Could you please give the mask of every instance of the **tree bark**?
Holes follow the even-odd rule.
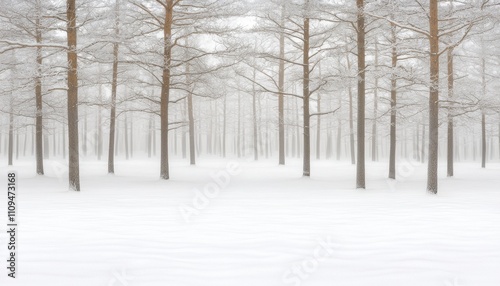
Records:
[[[353,107],[353,98],[352,89],[350,81],[349,82],[348,90],[349,100],[349,127],[350,137],[349,135],[350,148],[351,164],[354,165],[356,161],[355,160],[355,149],[354,128]],[[347,62],[349,71],[351,67],[350,63],[349,56],[347,56]]]
[[[309,62],[310,37],[309,30],[309,16],[307,15],[304,19],[304,24],[303,62],[303,118],[304,130],[303,134],[304,138],[303,171],[303,176],[310,177],[310,126],[309,101],[310,93],[309,86],[310,80],[309,75],[310,71]],[[306,6],[310,3],[306,0]],[[306,7],[306,10],[308,14],[308,8]]]
[[[429,109],[429,150],[428,154],[429,158],[428,162],[427,189],[428,193],[437,194],[438,188],[438,161],[439,119],[439,57],[438,19],[438,0],[430,0],[430,11],[429,16],[430,35],[429,39],[430,43],[430,80]]]
[[[447,130],[447,177],[453,177],[454,173],[454,137],[453,114],[453,110],[452,106],[454,91],[454,82],[453,59],[453,49],[451,46],[447,51],[447,67],[448,95],[449,105],[448,109],[447,122],[448,123]]]
[[[10,101],[9,99],[10,104],[9,113],[9,121],[8,142],[8,165],[11,166],[13,165],[13,150],[14,148],[13,143],[13,139],[14,133],[13,135],[14,129],[14,101],[13,103],[14,97],[11,90],[10,97]]]
[[[76,14],[76,9],[75,0],[67,0],[67,35],[68,51],[67,55],[69,64],[68,69],[68,115],[69,161],[69,189],[76,191],[80,191],[79,159],[78,108],[78,87],[77,64],[77,37]]]
[[[111,92],[110,113],[109,143],[108,156],[108,174],[114,174],[114,165],[115,153],[116,149],[115,145],[116,115],[116,103],[118,79],[119,49],[119,44],[117,40],[113,44],[113,53],[112,88]],[[115,0],[115,36],[118,37],[120,32],[119,25],[119,0]]]
[[[252,92],[252,107],[253,137],[253,138],[254,160],[258,160],[258,141],[257,122],[257,109],[256,96],[257,98],[256,91],[255,83],[256,81],[256,70],[254,67],[253,71]]]
[[[398,58],[396,44],[397,44],[396,27],[394,24],[391,24],[391,44],[392,48],[391,57],[391,66],[392,70],[391,77],[391,100],[390,105],[391,109],[390,118],[390,133],[389,172],[389,179],[396,179],[396,153],[397,139],[396,135],[397,129],[396,130],[397,118],[397,81],[396,74],[397,62]]]
[[[378,159],[378,151],[377,136],[378,136],[377,132],[378,110],[378,77],[378,73],[377,71],[375,75],[374,98],[374,109],[373,113],[372,134],[372,161],[377,161]],[[375,70],[378,71],[379,60],[378,53],[378,39],[375,39]]]
[[[482,143],[481,147],[482,153],[482,160],[481,167],[484,168],[486,167],[486,157],[487,151],[486,132],[486,117],[484,111],[482,111],[481,120],[481,139]]]
[[[43,114],[42,75],[42,61],[43,61],[41,44],[42,44],[41,20],[38,15],[36,18],[36,29],[35,33],[36,41],[37,45],[39,45],[36,50],[36,70],[35,85],[36,117],[35,122],[36,134],[35,138],[36,152],[36,171],[38,175],[44,175],[43,152]],[[39,5],[39,1],[36,1],[36,9],[41,9]]]
[[[124,143],[126,159],[127,161],[129,158],[129,144],[128,127],[128,116],[126,112],[124,115]]]
[[[365,29],[364,6],[364,0],[357,0],[358,15],[357,16],[357,46],[358,68],[358,101],[357,124],[357,152],[356,177],[356,187],[359,188],[365,189],[365,115],[365,40]]]
[[[285,63],[284,59],[285,53],[285,35],[284,31],[285,21],[285,6],[282,1],[281,18],[280,36],[279,40],[280,50],[279,58],[280,56],[279,64],[278,87],[279,91],[278,98],[278,112],[279,134],[279,165],[285,165],[285,137],[284,114],[284,90],[285,68]]]
[[[165,7],[165,18],[163,30],[163,34],[164,48],[163,52],[164,58],[163,66],[160,111],[161,113],[161,127],[160,125],[161,132],[160,161],[160,178],[164,180],[169,180],[169,175],[168,136],[168,127],[169,123],[168,116],[169,99],[170,91],[170,70],[171,60],[172,38],[173,7],[175,1],[171,0],[166,0]]]
[[[317,117],[316,142],[316,159],[320,159],[321,155],[320,151],[321,147],[321,116],[318,115]],[[318,92],[317,101],[317,112],[320,113],[321,113],[321,96]]]

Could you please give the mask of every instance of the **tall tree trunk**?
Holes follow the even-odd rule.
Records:
[[[311,172],[310,167],[310,124],[309,103],[310,91],[309,86],[310,82],[309,51],[310,47],[309,22],[308,14],[304,19],[304,26],[303,33],[304,31],[303,60],[303,118],[304,130],[303,134],[304,138],[303,165],[303,176],[309,177]],[[307,6],[306,8],[306,13],[309,13]],[[306,6],[310,1],[306,0]]]
[[[341,139],[342,129],[341,120],[339,117],[338,121],[337,134],[336,153],[336,159],[339,160],[340,160],[341,156]]]
[[[319,114],[317,117],[317,121],[316,140],[316,159],[320,160],[321,138],[321,117]],[[321,97],[320,93],[318,93],[317,100],[317,112],[320,113],[321,111]]]
[[[227,118],[227,110],[226,112],[227,106],[227,97],[228,96],[224,95],[223,104],[223,121],[222,148],[222,155],[225,159],[226,155],[226,144],[227,138],[226,140]]]
[[[112,82],[111,94],[110,111],[110,119],[109,138],[108,161],[108,174],[114,174],[114,165],[115,153],[116,149],[115,142],[116,134],[115,136],[116,124],[116,103],[118,79],[119,47],[119,42],[115,41],[113,44],[113,59]],[[115,36],[118,37],[120,33],[119,24],[119,10],[120,12],[119,4],[119,0],[115,0],[115,28]]]
[[[53,142],[53,156],[56,157],[57,146],[56,141],[57,143],[56,136],[56,127],[54,123],[54,129],[52,134]]]
[[[134,150],[134,123],[133,112],[130,112],[130,158],[134,157],[133,156]]]
[[[239,90],[239,82],[238,85],[238,92],[237,90],[238,101],[237,128],[237,138],[236,142],[237,156],[239,158],[241,158],[241,134],[242,130],[241,125],[241,116],[242,118],[241,111],[241,96]]]
[[[278,112],[279,134],[279,165],[285,165],[285,136],[284,113],[284,90],[285,68],[285,63],[284,59],[285,55],[285,35],[284,31],[285,21],[285,6],[283,1],[282,3],[281,11],[280,32],[280,40],[279,38],[280,52],[279,56],[280,58],[279,63],[278,90],[279,88],[278,101]]]
[[[391,100],[390,104],[391,108],[390,123],[390,133],[389,172],[389,179],[396,179],[396,145],[397,141],[396,137],[397,103],[397,83],[396,74],[397,62],[398,58],[396,44],[397,46],[396,26],[393,24],[391,24],[391,47],[392,45],[391,60],[392,64],[391,65],[392,70],[391,77]]]
[[[69,186],[71,190],[80,191],[79,159],[78,108],[78,88],[77,65],[77,37],[76,14],[76,9],[75,0],[67,0],[67,35],[68,51],[67,55],[69,64],[68,71],[68,121],[69,155]]]
[[[482,112],[481,117],[481,143],[482,141],[481,148],[482,160],[481,167],[484,168],[486,167],[486,157],[487,151],[486,132],[486,118],[485,113],[484,111],[480,111]]]
[[[453,114],[453,110],[452,105],[454,90],[454,82],[453,59],[453,49],[451,46],[447,51],[447,67],[448,95],[449,103],[447,119],[447,125],[448,123],[447,130],[447,177],[453,177],[454,173],[454,137]]]
[[[420,162],[420,132],[419,128],[420,124],[418,123],[417,122],[416,137],[416,147],[415,151],[416,157],[416,161]]]
[[[351,164],[355,165],[355,149],[354,128],[353,107],[353,98],[352,89],[350,81],[349,82],[348,88],[349,102],[349,130],[350,134],[349,139],[350,145],[350,150]],[[347,61],[348,68],[350,71],[351,66],[348,54],[346,57]]]
[[[301,128],[300,129],[299,104],[299,100],[301,99],[296,99],[294,100],[295,106],[295,112],[296,126],[295,131],[296,137],[295,135],[296,143],[296,154],[297,158],[300,158],[301,154],[300,150],[301,146],[300,132]]]
[[[103,142],[102,137],[102,109],[101,105],[102,101],[102,85],[99,85],[99,103],[97,115],[97,143],[96,141],[97,147],[97,158],[100,162],[102,155],[102,146]]]
[[[168,135],[168,129],[169,125],[168,116],[169,99],[170,91],[170,67],[171,63],[172,33],[173,11],[174,0],[167,0],[165,4],[165,20],[163,30],[164,49],[163,52],[164,57],[162,78],[161,99],[161,128],[160,165],[160,178],[167,181],[169,178]]]
[[[148,158],[151,158],[152,152],[152,132],[153,115],[150,115],[149,123],[148,127],[148,131],[147,146]]]
[[[185,124],[182,128],[182,157],[184,160],[187,156],[187,138],[188,133],[186,129],[186,128]],[[187,106],[187,100],[183,100],[184,104],[183,109],[185,110],[181,110],[181,111],[183,115],[183,121],[185,122],[189,122],[189,120],[187,114],[188,109]]]
[[[44,175],[43,154],[43,112],[42,108],[43,104],[42,96],[42,62],[43,60],[41,44],[42,44],[41,20],[38,15],[36,18],[36,31],[35,31],[37,47],[36,52],[36,66],[35,89],[36,113],[35,125],[36,131],[35,142],[36,140],[36,171],[38,175]],[[36,0],[36,10],[40,9],[40,1]]]
[[[63,151],[63,159],[66,159],[66,126],[67,125],[63,124],[63,132],[62,137],[63,141],[62,145]]]
[[[486,167],[487,146],[486,137],[486,118],[485,111],[482,107],[481,112],[481,147],[481,153],[482,161],[481,165],[483,169]],[[482,98],[485,99],[486,97],[486,61],[484,55],[484,42],[482,38],[481,41],[483,50],[482,52],[481,67],[482,89]]]
[[[429,16],[430,35],[429,39],[430,43],[430,84],[431,82],[429,98],[429,148],[428,157],[429,155],[428,166],[427,191],[434,194],[437,194],[438,188],[438,161],[439,119],[439,57],[438,19],[438,0],[430,0],[430,11]]]
[[[372,161],[377,161],[378,159],[378,151],[377,136],[378,136],[377,132],[378,110],[378,80],[379,82],[378,73],[379,58],[378,55],[378,40],[376,37],[375,42],[375,76],[374,99],[374,109],[373,113],[372,134]]]
[[[357,16],[357,46],[358,68],[358,103],[357,126],[357,147],[356,182],[356,187],[359,188],[365,189],[365,115],[365,43],[365,29],[364,6],[364,0],[357,0],[358,15]]]
[[[43,142],[44,151],[43,149],[44,153],[44,159],[48,159],[50,158],[49,145],[49,139],[47,134],[44,134],[43,138],[44,144]]]
[[[257,97],[257,107],[258,105],[257,114],[258,115],[257,122],[258,122],[257,127],[258,142],[259,146],[260,157],[262,157],[264,156],[264,152],[262,130],[262,109],[261,98],[260,93]]]
[[[28,126],[27,128],[26,126],[25,131],[23,146],[23,157],[27,156],[26,155],[27,142],[28,134]]]
[[[14,97],[11,90],[10,97],[10,101],[9,99],[10,104],[9,113],[9,122],[8,143],[8,165],[11,166],[13,165],[13,150],[14,148],[13,143],[13,139],[14,133],[13,135],[14,127]]]
[[[156,134],[156,119],[153,115],[152,130],[152,148],[153,156],[156,156],[156,147],[157,143]]]
[[[17,128],[16,133],[16,160],[18,160],[19,156],[19,131]]]
[[[125,149],[126,159],[127,161],[129,158],[129,144],[128,127],[128,116],[126,112],[124,115],[124,145]]]
[[[36,132],[36,128],[32,128],[31,137],[31,155],[32,157],[35,153],[35,147],[36,143],[35,142]],[[42,154],[42,162],[43,160],[42,148],[40,151],[40,154]],[[1,139],[1,134],[0,133],[0,137]],[[0,141],[0,146],[1,144],[1,140]],[[40,141],[41,143],[41,140]]]
[[[254,67],[253,71],[252,92],[252,112],[253,132],[253,144],[254,156],[254,160],[258,160],[258,140],[257,119],[257,99],[255,83],[256,81],[256,70]]]

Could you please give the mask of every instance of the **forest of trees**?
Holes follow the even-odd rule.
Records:
[[[33,158],[38,175],[44,175],[44,159],[61,158],[68,162],[69,186],[76,191],[80,190],[79,159],[107,160],[109,173],[115,173],[115,156],[131,160],[138,156],[154,157],[160,161],[159,178],[169,180],[169,156],[181,157],[194,166],[199,155],[277,160],[276,164],[285,165],[290,157],[303,159],[303,176],[312,176],[311,160],[347,160],[356,165],[356,187],[364,189],[370,184],[365,179],[365,161],[388,161],[388,178],[396,179],[397,157],[428,163],[427,192],[438,192],[438,160],[446,160],[448,176],[453,176],[454,161],[473,160],[485,168],[489,160],[500,158],[500,3],[496,0],[245,0],[106,0],[102,1],[48,0],[0,0],[0,152],[12,166],[20,157]]]

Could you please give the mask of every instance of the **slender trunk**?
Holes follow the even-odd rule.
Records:
[[[317,121],[316,140],[316,159],[320,159],[321,138],[321,116],[318,115],[317,117]],[[318,92],[317,103],[317,112],[320,113],[321,111],[321,96]]]
[[[19,130],[16,130],[16,160],[18,160],[19,156]]]
[[[13,111],[14,105],[14,101],[13,103],[14,97],[11,91],[10,97],[9,120],[8,144],[8,165],[11,166],[13,165],[13,152],[14,146],[13,148],[13,143],[14,119],[14,109]]]
[[[253,71],[252,92],[252,110],[253,130],[253,144],[254,156],[254,160],[258,160],[258,141],[257,122],[257,105],[256,100],[257,102],[256,96],[257,98],[255,85],[256,77],[256,70],[254,67]]]
[[[31,155],[32,157],[35,153],[35,145],[36,145],[35,141],[36,133],[36,128],[32,128],[31,133]],[[1,144],[1,140],[0,141],[0,146]],[[42,152],[39,153],[42,154]],[[43,160],[43,155],[42,158]],[[0,137],[1,138],[1,135]]]
[[[77,64],[77,37],[76,14],[76,7],[75,0],[67,0],[67,35],[68,51],[67,55],[69,64],[67,77],[68,87],[68,127],[69,149],[69,186],[71,190],[80,191],[79,160],[78,109],[78,87]]]
[[[224,95],[223,104],[223,125],[222,144],[222,155],[225,159],[226,155],[226,141],[227,117],[227,111],[226,113],[227,105],[227,97],[228,96]]]
[[[280,39],[279,38],[280,51],[278,87],[279,88],[278,101],[278,112],[279,134],[279,165],[285,165],[285,137],[284,114],[284,90],[285,68],[285,63],[284,59],[285,53],[285,35],[284,31],[285,21],[285,6],[282,2],[281,16]]]
[[[304,17],[304,35],[303,58],[303,113],[304,135],[303,168],[303,176],[309,177],[311,172],[310,167],[310,125],[309,102],[310,93],[309,86],[310,80],[309,76],[310,72],[309,61],[309,43],[310,38],[309,31],[309,16]],[[308,5],[308,0],[307,0],[305,5]]]
[[[114,155],[115,157],[118,156],[119,152],[120,151],[123,144],[119,141],[120,135],[120,121],[117,121],[116,124],[116,129],[115,144],[116,146],[114,151]]]
[[[162,78],[161,99],[161,128],[160,162],[160,178],[167,181],[169,178],[168,135],[168,127],[169,123],[168,118],[169,97],[170,93],[170,68],[171,62],[172,34],[173,10],[174,0],[167,0],[165,4],[165,21],[163,31],[164,48],[163,53],[164,57]]]
[[[148,158],[151,158],[152,152],[152,129],[153,115],[150,115],[149,123],[148,127],[148,131],[147,146]]]
[[[438,188],[438,159],[439,121],[439,101],[439,49],[438,26],[438,0],[430,0],[430,11],[429,15],[430,35],[429,39],[430,43],[430,82],[431,84],[429,96],[429,151],[427,191],[434,194],[437,194]]]
[[[453,114],[453,110],[452,106],[454,89],[453,54],[453,48],[449,47],[447,51],[447,69],[448,75],[447,73],[448,87],[448,97],[449,103],[447,119],[448,126],[447,135],[447,177],[453,177],[454,173],[454,137]]]
[[[358,68],[358,103],[357,126],[357,147],[356,182],[356,187],[359,188],[365,189],[365,115],[365,29],[364,6],[364,0],[357,0],[358,15],[357,16],[357,46]]]
[[[52,147],[53,151],[53,156],[55,157],[57,155],[56,152],[57,148],[56,148],[57,146],[56,141],[57,143],[56,138],[56,129],[54,124],[54,128],[52,136],[53,142],[53,147],[52,145],[53,149]]]
[[[133,156],[134,150],[134,123],[133,112],[131,112],[130,115],[130,148],[130,158],[134,157]]]
[[[378,67],[379,63],[378,50],[378,40],[376,37],[375,42],[375,75],[374,98],[374,104],[372,132],[372,161],[377,161],[378,159],[377,129],[378,113],[378,80],[379,82],[378,75]]]
[[[257,97],[257,107],[258,105],[257,112],[258,117],[257,120],[258,124],[257,125],[257,130],[259,149],[259,153],[261,157],[264,155],[263,139],[262,130],[262,109],[261,98],[260,93]]]
[[[102,103],[102,85],[99,85],[99,103],[97,117],[97,149],[97,158],[100,162],[102,155],[102,146],[103,142],[102,133],[102,108],[100,104]]]
[[[63,124],[63,132],[62,137],[63,141],[62,145],[63,151],[63,159],[66,159],[66,126],[67,125]]]
[[[237,95],[238,97],[238,102],[237,127],[237,138],[236,142],[237,156],[239,158],[241,158],[241,134],[242,130],[241,125],[241,97],[238,89]],[[238,83],[238,87],[239,89],[239,84]]]
[[[300,129],[299,104],[299,100],[301,99],[296,99],[294,100],[295,104],[295,112],[296,126],[295,130],[296,136],[295,135],[296,143],[296,154],[297,158],[300,158],[301,154],[300,150],[301,144],[300,133],[301,127]]]
[[[340,118],[338,120],[337,135],[336,152],[336,159],[339,160],[341,159],[341,140],[342,126]]]
[[[355,149],[354,145],[355,145],[354,133],[354,129],[353,108],[353,97],[351,83],[349,82],[348,90],[349,100],[349,127],[350,137],[349,135],[350,148],[351,164],[355,165]],[[351,66],[350,61],[348,55],[347,58],[347,62],[348,68],[350,71]]]
[[[156,119],[153,115],[152,121],[153,119],[152,126],[152,150],[153,156],[156,156],[156,147],[157,143],[156,134],[157,133],[156,128]]]
[[[126,160],[130,159],[129,158],[129,150],[128,127],[127,113],[125,113],[124,118],[124,144],[125,148]]]
[[[26,126],[25,131],[23,146],[23,157],[27,156],[26,155],[27,141],[28,133],[28,129]]]
[[[35,139],[36,143],[36,171],[38,175],[44,175],[43,152],[43,113],[42,106],[43,108],[42,89],[42,63],[43,59],[41,46],[38,46],[36,50],[36,70],[35,85],[36,117],[35,122],[36,134]],[[36,41],[38,45],[42,44],[41,21],[40,17],[36,17]],[[40,1],[36,0],[36,10],[40,9]]]
[[[415,151],[416,155],[416,161],[420,162],[420,131],[419,129],[420,125],[418,122],[416,132],[416,147]]]
[[[184,160],[187,156],[187,138],[188,133],[185,126],[183,126],[182,129],[182,157]],[[188,108],[187,107],[187,100],[184,100],[183,113],[182,111],[183,117],[183,121],[185,122],[189,122],[187,115]]]
[[[482,157],[482,161],[481,165],[483,169],[484,168],[486,167],[486,155],[487,151],[486,132],[486,117],[484,111],[482,111],[481,120],[481,137],[482,145],[481,143]]]
[[[391,100],[390,104],[391,108],[390,123],[390,133],[389,172],[389,179],[396,179],[396,145],[397,141],[396,137],[397,103],[397,83],[396,74],[397,62],[398,58],[396,44],[397,44],[396,27],[394,24],[391,24],[391,39],[392,53],[391,57],[392,61],[391,69],[392,67],[391,80]]]
[[[115,153],[116,149],[115,145],[116,115],[116,103],[118,79],[119,47],[119,42],[115,41],[113,44],[113,55],[112,86],[111,91],[110,114],[109,143],[108,156],[108,173],[114,174],[114,165]],[[119,0],[115,0],[115,36],[118,37],[120,32],[119,27]]]
[[[43,138],[44,144],[43,142],[44,151],[43,149],[44,153],[44,159],[49,159],[50,157],[49,146],[49,142],[48,135],[46,134],[44,134]]]

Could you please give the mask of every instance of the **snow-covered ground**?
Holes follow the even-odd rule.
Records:
[[[0,256],[2,263],[0,285],[131,286],[163,285],[168,286],[233,286],[322,285],[441,286],[500,286],[500,164],[489,164],[488,169],[481,169],[478,163],[456,163],[456,178],[447,179],[442,165],[439,195],[433,196],[425,193],[425,165],[406,164],[399,172],[400,179],[396,182],[386,180],[387,167],[385,163],[367,163],[367,190],[354,190],[355,167],[348,163],[328,162],[313,162],[312,178],[301,178],[301,161],[290,161],[286,167],[279,167],[273,161],[236,163],[222,160],[201,160],[195,168],[180,160],[171,163],[171,181],[159,181],[157,160],[137,160],[117,161],[115,175],[106,175],[106,162],[82,161],[82,192],[67,192],[67,183],[58,163],[51,161],[46,162],[46,177],[36,177],[32,162],[18,162],[14,168],[0,167],[3,177],[9,169],[17,170],[19,178],[19,270],[15,283],[6,276],[6,215],[0,215]],[[0,213],[6,213],[6,190],[0,198]]]

